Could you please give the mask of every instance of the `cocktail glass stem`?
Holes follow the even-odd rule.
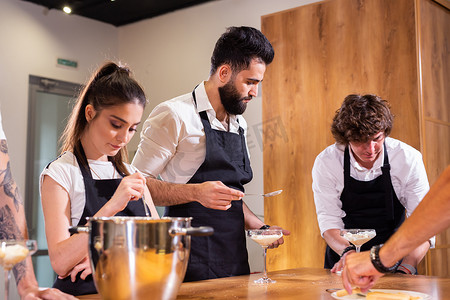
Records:
[[[10,270],[5,269],[4,272],[5,289],[5,300],[8,300],[9,294],[9,289],[10,273],[11,273]]]
[[[269,279],[267,275],[266,257],[267,255],[267,247],[263,247],[264,249],[264,271],[263,276],[262,278],[264,282],[267,282]]]
[[[253,281],[256,283],[261,284],[271,283],[275,283],[276,281],[269,278],[268,279],[267,272],[267,250],[268,246],[263,246],[264,252],[264,269],[263,276],[257,280]]]
[[[356,250],[356,252],[359,253],[360,251],[361,245],[357,246],[355,244]]]

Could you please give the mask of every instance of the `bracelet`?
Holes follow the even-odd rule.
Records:
[[[379,255],[380,248],[384,245],[382,244],[374,246],[373,246],[370,251],[370,258],[373,265],[378,272],[383,273],[392,273],[396,270],[400,263],[400,261],[396,262],[393,266],[389,267],[384,266],[381,261]]]
[[[342,258],[344,255],[346,253],[353,250],[356,251],[356,246],[352,244],[350,245],[345,248],[340,256]]]
[[[259,228],[261,230],[268,229],[271,227],[268,225],[264,225]]]

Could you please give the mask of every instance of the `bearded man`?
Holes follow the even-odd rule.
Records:
[[[209,78],[195,87],[193,91],[162,103],[155,108],[144,123],[139,147],[132,163],[147,177],[147,184],[150,189],[155,205],[166,206],[165,215],[172,217],[192,217],[192,226],[210,226],[214,228],[214,234],[209,237],[191,237],[191,251],[185,281],[201,280],[249,274],[248,256],[246,246],[245,229],[268,228],[242,201],[244,194],[244,185],[252,179],[252,170],[250,164],[246,139],[247,124],[241,114],[245,111],[248,102],[257,96],[258,85],[262,81],[267,65],[273,61],[274,51],[269,41],[259,30],[249,27],[230,27],[217,41],[211,59],[211,69]],[[282,238],[270,246],[276,247],[284,242]],[[285,229],[283,234],[290,234]]]

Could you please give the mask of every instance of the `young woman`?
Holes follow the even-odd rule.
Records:
[[[63,135],[63,153],[46,167],[41,175],[40,182],[41,196],[49,254],[53,269],[59,276],[55,282],[54,287],[73,295],[96,293],[88,257],[88,234],[70,235],[68,231],[69,226],[84,225],[87,217],[107,217],[116,215],[127,216],[145,216],[145,208],[142,201],[137,201],[144,195],[153,217],[158,216],[145,183],[145,177],[126,162],[127,158],[126,145],[134,134],[142,116],[146,102],[144,92],[140,86],[130,75],[130,70],[109,61],[96,72],[85,87],[77,101]]]

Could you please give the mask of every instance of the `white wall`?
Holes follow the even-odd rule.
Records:
[[[118,50],[118,39],[117,28],[111,25],[72,15],[66,15],[60,11],[53,10],[45,12],[43,7],[27,2],[16,0],[1,0],[0,5],[0,100],[3,119],[3,126],[6,133],[11,158],[14,177],[18,184],[22,195],[24,195],[26,162],[26,143],[28,104],[28,78],[29,74],[78,83],[82,83],[86,81],[91,70],[106,58],[116,58]],[[78,68],[74,70],[55,66],[57,57],[76,60],[79,64]]]
[[[7,135],[14,176],[23,196],[25,184],[26,141],[28,98],[28,78],[29,74],[78,83],[84,83],[92,70],[106,59],[120,59],[131,67],[138,81],[142,83],[151,102],[144,114],[144,119],[156,104],[172,97],[192,91],[195,85],[209,76],[210,57],[216,40],[225,31],[226,27],[243,25],[261,28],[261,16],[318,1],[315,0],[218,0],[117,28],[111,25],[72,15],[68,16],[57,10],[47,11],[41,6],[18,0],[0,0],[0,100],[4,128]],[[262,121],[260,96],[251,102],[245,114],[249,127],[249,143],[254,179],[246,188],[247,192],[263,193],[263,183],[262,150],[254,130]],[[259,247],[250,242],[249,247],[252,270],[261,270],[262,258]],[[55,66],[57,57],[72,59],[79,62],[78,69],[74,70]],[[263,215],[263,199],[247,198],[246,202],[257,215]],[[137,147],[138,136],[130,144],[131,151]]]

